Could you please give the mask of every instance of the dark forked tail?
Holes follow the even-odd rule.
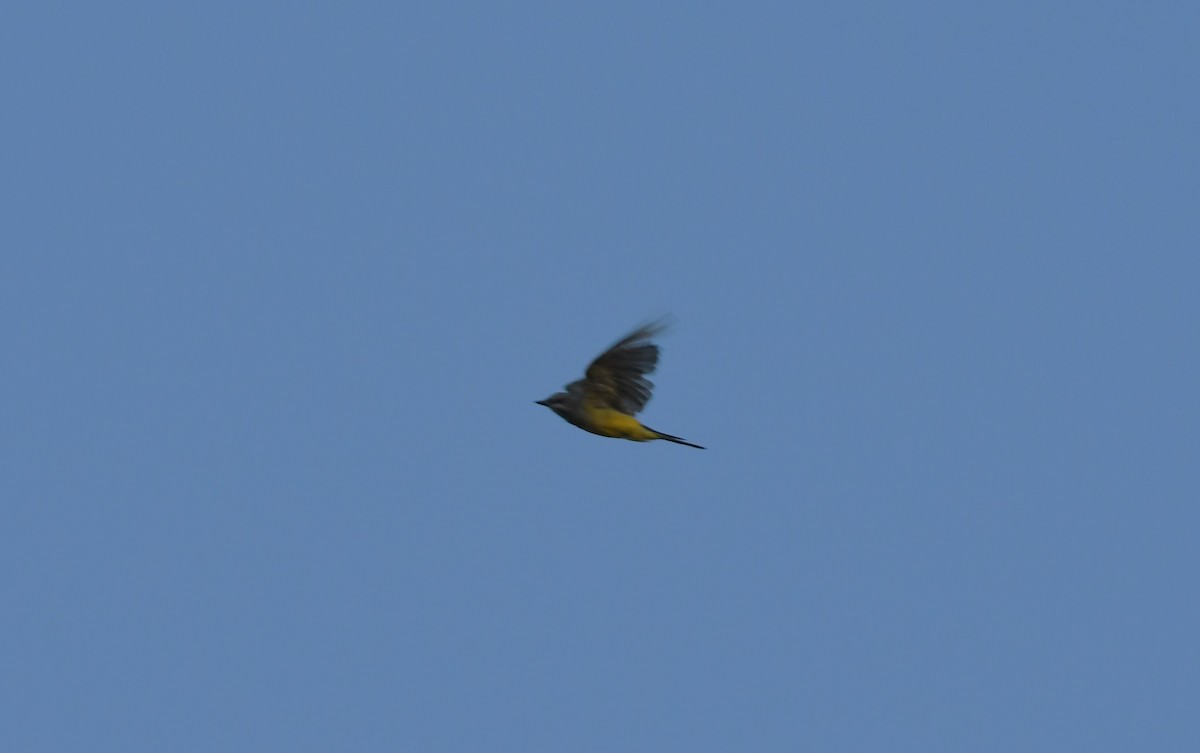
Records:
[[[656,430],[650,429],[652,431],[656,434],[658,438],[671,442],[699,449],[707,449],[704,447],[687,441],[679,437],[663,433]]]

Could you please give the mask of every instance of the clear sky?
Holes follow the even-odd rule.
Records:
[[[574,753],[1200,751],[1200,471],[1200,302],[1200,62],[1196,3],[490,3],[118,2],[19,3],[0,12],[0,341],[3,347],[0,458],[0,750],[18,752],[345,751]],[[588,361],[636,323],[673,315],[645,422],[710,449],[606,440],[577,430],[533,402],[581,375]]]

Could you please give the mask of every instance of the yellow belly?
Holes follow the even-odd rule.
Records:
[[[588,413],[590,426],[586,428],[594,433],[609,437],[622,438],[637,441],[645,441],[658,438],[657,433],[643,426],[633,417],[608,408],[593,408]]]

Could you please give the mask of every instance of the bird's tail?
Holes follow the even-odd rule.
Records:
[[[687,441],[679,437],[663,433],[656,430],[650,429],[655,434],[658,439],[662,439],[671,442],[699,449],[707,449],[704,447]]]

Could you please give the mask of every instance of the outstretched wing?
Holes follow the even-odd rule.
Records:
[[[584,399],[592,405],[611,408],[632,416],[642,410],[651,397],[653,384],[644,376],[654,372],[659,358],[659,347],[649,341],[664,329],[665,325],[661,322],[643,326],[625,336],[592,362],[587,369],[584,380],[568,385],[568,391],[573,387],[582,389]]]

